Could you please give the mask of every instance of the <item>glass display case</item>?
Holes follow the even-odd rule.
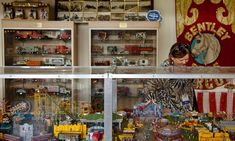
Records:
[[[15,113],[20,113],[20,115],[31,114],[38,116],[47,121],[47,120],[51,119],[54,126],[53,135],[58,138],[73,138],[85,140],[90,137],[99,138],[101,135],[104,140],[110,140],[111,138],[119,140],[135,140],[138,136],[138,140],[154,140],[158,137],[165,138],[170,137],[165,134],[161,134],[167,132],[176,135],[171,138],[178,138],[189,137],[186,139],[197,140],[196,138],[201,136],[200,131],[194,132],[185,126],[181,127],[180,125],[186,121],[199,118],[199,117],[203,117],[203,121],[212,121],[216,124],[223,119],[219,124],[223,123],[223,127],[218,130],[227,127],[226,122],[232,122],[233,116],[226,115],[222,117],[216,117],[219,115],[214,115],[213,120],[204,113],[191,115],[183,116],[183,114],[176,113],[168,116],[162,116],[161,120],[158,121],[159,116],[153,114],[151,110],[155,111],[157,109],[147,107],[150,105],[145,105],[139,109],[139,112],[146,112],[145,109],[149,109],[148,113],[152,114],[152,116],[137,116],[134,105],[140,102],[141,95],[137,95],[138,99],[130,97],[123,98],[117,94],[117,82],[120,79],[126,79],[129,83],[141,80],[145,83],[148,79],[226,79],[227,81],[221,86],[230,94],[234,88],[235,68],[233,67],[171,67],[161,68],[149,66],[141,67],[132,67],[134,66],[126,67],[121,66],[113,67],[45,67],[41,66],[37,67],[31,67],[7,66],[0,68],[0,76],[1,80],[10,81],[21,81],[23,78],[26,83],[30,79],[46,80],[55,79],[71,79],[74,81],[79,82],[83,79],[103,79],[104,87],[104,110],[100,113],[96,113],[91,110],[89,105],[83,101],[79,105],[79,97],[73,97],[73,102],[71,103],[76,105],[74,110],[65,112],[54,112],[46,116],[42,116],[46,100],[40,103],[38,99],[42,100],[47,97],[51,97],[51,101],[55,100],[52,95],[38,91],[31,95],[26,95],[21,97],[21,104],[18,106],[3,106],[5,110],[0,112],[10,112],[9,114],[14,113],[14,117],[19,116]],[[78,92],[78,95],[84,95],[83,90],[84,84],[80,83],[80,85],[76,85],[73,90]],[[213,132],[217,135],[208,138],[220,138],[217,133],[223,134],[222,138],[228,139],[229,137],[227,132]],[[12,103],[10,93],[3,95],[3,99],[5,102]],[[204,126],[203,131],[214,134],[206,124],[198,125],[197,128]],[[29,121],[30,116],[22,117],[12,120],[20,123],[22,119],[27,119],[23,121],[25,122]],[[24,102],[29,100],[25,96],[31,97],[33,99],[30,103]],[[59,105],[58,111],[66,109],[64,104],[60,109]],[[166,125],[166,121],[168,125],[175,125],[173,126],[167,126],[167,128],[159,128]],[[38,111],[26,109],[31,106],[31,109],[38,108]],[[128,110],[125,110],[122,106],[128,106]],[[7,110],[8,107],[13,110]],[[41,121],[39,117],[37,121]],[[77,124],[73,123],[77,120]],[[40,122],[32,122],[36,124]],[[180,128],[184,131],[179,131]],[[30,126],[32,124],[28,122]]]
[[[117,66],[108,76],[114,80],[112,84],[115,89],[111,96],[105,98],[104,103],[113,103],[113,106],[108,108],[114,113],[118,113],[123,116],[122,128],[113,126],[111,135],[121,141],[128,140],[152,140],[150,141],[159,140],[190,140],[197,141],[201,139],[216,139],[221,140],[225,139],[229,140],[234,138],[234,136],[228,132],[224,132],[226,129],[233,130],[234,124],[231,120],[234,120],[235,115],[234,110],[234,101],[235,97],[234,93],[235,83],[235,67],[165,67],[161,68],[144,66],[146,67],[129,67]],[[197,85],[217,85],[218,89],[204,90],[200,90],[199,94],[195,88],[195,93],[195,94],[199,110],[199,112],[194,111],[182,113],[180,112],[169,112],[161,106],[165,103],[161,102],[168,98],[163,95],[169,91],[173,98],[174,93],[180,85],[185,89],[186,85],[174,83],[174,87],[171,93],[171,89],[167,83],[162,83],[168,81],[179,80],[178,83],[185,81],[189,84],[191,80],[197,89]],[[135,92],[135,96],[128,96],[123,92],[118,94],[119,90],[120,82],[124,84],[124,86],[128,87],[134,84],[141,82],[142,85],[138,87],[138,91]],[[209,111],[206,113],[200,110],[205,104],[209,104]],[[112,119],[114,125],[116,119]],[[174,100],[178,99],[176,94],[176,96]],[[183,101],[182,108],[185,104]],[[113,118],[109,112],[109,116]],[[164,89],[159,88],[164,86]],[[109,121],[107,124],[111,124]],[[224,123],[228,123],[225,126]]]
[[[18,21],[2,20],[3,50],[2,48],[3,56],[3,66],[22,67],[39,67],[41,66],[50,68],[63,67],[69,67],[77,65],[77,52],[74,46],[74,22],[41,21]],[[23,101],[28,105],[24,112],[39,112],[39,109],[44,109],[43,112],[44,114],[55,113],[56,107],[60,106],[62,100],[67,106],[67,111],[72,111],[75,106],[71,104],[75,95],[76,97],[75,91],[73,91],[73,87],[75,86],[75,82],[71,79],[43,79],[37,78],[39,79],[8,79],[3,82],[4,89],[1,91],[7,100],[12,102],[11,104],[15,105],[19,105]],[[43,97],[38,96],[42,93],[46,94],[47,92],[48,96],[44,95]],[[33,105],[31,101],[37,101]],[[43,107],[39,107],[38,105],[43,105]],[[36,114],[39,116],[40,112]]]
[[[93,22],[89,24],[90,28],[90,34],[91,62],[91,66],[157,66],[158,54],[158,22],[146,22],[142,23],[126,22],[112,22],[106,25],[105,22]],[[135,27],[133,26],[135,23]],[[141,25],[145,25],[144,27]]]
[[[141,66],[158,66],[158,30],[159,22],[141,22],[137,23],[133,22],[115,22],[113,21],[108,23],[102,22],[89,22],[90,38],[90,49],[91,53],[90,66],[134,66],[136,67]],[[143,85],[142,81],[135,82],[135,83],[127,81],[124,79],[119,79],[117,83],[118,84],[117,91],[118,95],[123,95],[127,96],[136,97],[137,92]],[[96,80],[91,80],[92,88],[91,93],[94,106],[92,107],[100,107],[101,111],[103,109],[103,105],[99,104],[103,102],[103,87],[104,83],[102,79]]]
[[[74,46],[74,26],[72,22],[60,22],[48,21],[44,22],[30,21],[13,21],[3,20],[2,25],[4,40],[3,46],[4,48],[4,66],[71,66],[76,64],[77,60],[75,57],[76,49]]]
[[[86,92],[87,85],[83,83],[83,80],[96,79],[105,79],[108,75],[105,73],[110,69],[104,68],[78,67],[64,66],[61,67],[57,66],[52,67],[38,66],[6,66],[0,68],[0,80],[4,81],[6,93],[1,93],[0,120],[0,132],[4,134],[4,140],[9,138],[17,140],[20,136],[20,140],[37,140],[42,139],[47,140],[58,139],[62,140],[66,139],[77,140],[85,140],[87,137],[87,131],[90,126],[87,122],[83,121],[86,119],[85,115],[92,113],[91,104],[89,100],[82,100],[83,96],[90,97]],[[51,90],[61,89],[56,87],[57,85],[67,81],[77,83],[71,87],[72,95],[62,94]],[[34,91],[27,87],[38,84],[39,85]],[[17,90],[13,87],[22,85],[23,82],[23,88]],[[42,88],[40,85],[46,86]],[[95,72],[92,74],[89,72]],[[44,88],[48,87],[48,89]]]

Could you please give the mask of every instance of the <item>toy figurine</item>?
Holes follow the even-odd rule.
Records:
[[[6,19],[13,19],[13,9],[10,7],[6,7],[6,8],[4,12],[4,16],[2,16]]]
[[[28,19],[36,19],[37,18],[37,14],[36,9],[30,9],[29,13],[28,14]]]
[[[24,12],[23,8],[20,8],[16,10],[15,13],[15,18],[22,19],[24,19]]]
[[[43,7],[40,11],[40,19],[43,20],[48,20],[48,14],[47,9],[46,11]]]

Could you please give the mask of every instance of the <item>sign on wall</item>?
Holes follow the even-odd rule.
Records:
[[[223,66],[235,66],[234,56],[235,56],[235,0],[176,0],[176,10],[177,32],[177,40],[184,42],[189,44],[192,55],[190,62],[191,65],[204,66],[212,66],[216,65]]]

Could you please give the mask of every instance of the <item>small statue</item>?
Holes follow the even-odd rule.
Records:
[[[13,19],[13,11],[12,7],[6,7],[5,11],[4,12],[4,16],[2,16],[6,19]]]

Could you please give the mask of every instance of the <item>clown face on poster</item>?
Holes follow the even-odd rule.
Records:
[[[191,56],[190,65],[203,66],[235,66],[234,55],[235,57],[235,0],[176,0],[176,20],[177,32],[176,30],[177,37],[177,41],[188,43],[190,46]]]

